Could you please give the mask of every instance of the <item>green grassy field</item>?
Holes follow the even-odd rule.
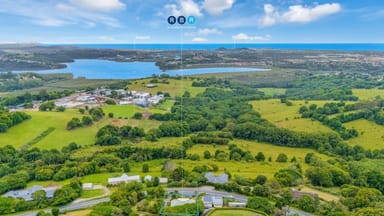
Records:
[[[353,94],[354,95],[359,97],[359,100],[371,100],[375,99],[376,96],[382,96],[380,97],[384,98],[384,89],[380,89],[374,88],[376,89],[354,89],[352,90]]]
[[[188,79],[179,80],[173,79],[169,79],[168,78],[169,84],[160,83],[156,83],[156,87],[152,88],[145,87],[147,86],[145,85],[150,84],[150,79],[142,79],[134,81],[132,81],[132,84],[127,86],[131,90],[141,91],[145,91],[148,92],[152,94],[157,94],[158,91],[167,92],[173,97],[182,95],[185,91],[189,91],[192,97],[204,91],[206,87],[192,87],[192,80],[188,78]]]
[[[224,209],[217,209],[211,214],[207,214],[210,216],[259,216],[262,214],[259,214],[251,210],[243,209],[236,209],[230,208],[232,209],[228,209],[222,208]]]
[[[94,190],[84,190],[80,198],[91,198],[100,196],[104,195],[104,190],[102,189],[98,189]]]
[[[318,194],[319,198],[323,200],[328,202],[335,201],[339,201],[340,198],[339,197],[332,194],[328,193],[318,190],[311,188],[304,186],[306,187],[302,187],[301,190],[303,192],[313,193]]]
[[[103,107],[104,113],[109,114],[107,113],[112,113],[114,114],[114,118],[119,118],[119,117],[123,118],[128,117],[128,118],[132,118],[134,114],[138,112],[142,113],[146,112],[155,113],[163,113],[167,112],[168,107],[173,105],[169,105],[174,103],[171,102],[169,102],[163,106],[167,106],[166,107],[165,109],[159,108],[145,108],[135,105],[107,105]]]
[[[268,144],[242,140],[234,140],[230,143],[236,144],[244,150],[249,150],[254,156],[259,152],[263,152],[266,158],[265,162],[246,162],[242,161],[238,162],[234,161],[227,161],[221,162],[213,160],[212,159],[208,160],[203,159],[203,154],[207,149],[213,156],[216,150],[221,150],[228,151],[228,146],[199,145],[195,145],[186,152],[189,154],[199,154],[202,159],[199,161],[194,161],[184,160],[184,166],[188,169],[192,170],[194,166],[208,164],[213,163],[218,165],[220,172],[224,171],[224,168],[229,171],[233,174],[251,178],[255,178],[257,175],[262,174],[266,175],[268,177],[272,177],[277,170],[289,167],[292,163],[279,163],[275,161],[279,153],[285,153],[288,157],[289,161],[295,155],[297,162],[301,164],[304,171],[308,167],[304,162],[305,154],[316,151],[309,149],[301,149],[277,146],[272,145]],[[316,153],[318,156],[324,159],[329,159],[328,156]],[[268,162],[268,157],[272,157],[272,162]],[[179,161],[179,163],[183,162],[183,161]]]
[[[81,145],[86,145],[93,144],[95,135],[98,129],[107,124],[111,120],[105,118],[89,127],[80,128],[70,131],[66,129],[67,122],[73,117],[81,118],[83,116],[76,110],[67,110],[64,112],[28,112],[33,118],[10,129],[7,133],[0,134],[0,147],[9,144],[17,148],[22,146],[36,137],[42,132],[51,126],[56,129],[46,137],[32,147],[38,147],[43,149],[50,148],[60,148],[72,142],[75,142]]]
[[[360,119],[360,120],[353,121],[345,124],[343,125],[347,128],[354,128],[359,132],[359,136],[355,138],[348,140],[347,142],[352,145],[357,145],[357,144],[367,149],[383,149],[384,147],[384,126],[378,125],[373,122],[364,119]]]
[[[29,120],[9,129],[6,133],[0,133],[0,146],[11,145],[17,148],[19,148],[25,145],[50,127],[56,129],[51,133],[32,146],[44,149],[51,149],[55,148],[60,149],[72,142],[76,143],[83,146],[93,145],[95,142],[95,135],[100,128],[108,124],[112,124],[117,126],[130,125],[144,128],[148,130],[152,128],[156,128],[162,123],[154,120],[138,120],[130,118],[137,112],[165,113],[165,109],[155,108],[148,108],[148,109],[133,105],[115,106],[104,106],[103,109],[106,114],[110,112],[114,113],[114,118],[105,117],[99,121],[88,127],[79,128],[69,131],[65,128],[67,124],[74,116],[81,119],[83,115],[80,114],[77,109],[68,109],[64,112],[48,112],[28,111],[27,113],[33,117]],[[171,101],[164,105],[168,107],[174,103]],[[129,116],[129,119],[124,118]]]
[[[276,99],[272,99],[270,100],[265,100],[255,101],[251,102],[252,105],[255,111],[259,112],[262,116],[264,118],[275,124],[276,126],[290,129],[295,131],[312,132],[333,132],[331,129],[323,125],[317,121],[313,121],[310,119],[302,119],[298,111],[301,106],[305,105],[317,104],[319,107],[330,101],[310,101],[306,104],[305,101],[292,101],[293,105],[289,106],[280,102],[280,100]]]
[[[275,96],[284,95],[286,91],[286,89],[282,88],[258,88],[258,90],[259,90],[263,92],[264,92],[265,96],[269,96],[271,97]]]
[[[79,210],[77,211],[70,212],[63,214],[60,215],[64,216],[84,216],[88,215],[91,211],[92,210]]]

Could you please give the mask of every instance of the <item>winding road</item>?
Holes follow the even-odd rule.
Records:
[[[215,190],[214,187],[206,186],[202,187],[196,188],[166,188],[166,191],[170,192],[177,191],[181,193],[183,193],[192,194],[196,192],[200,194],[202,193],[206,193],[207,195],[214,196],[220,196],[224,197],[233,198],[241,202],[247,202],[247,197],[245,196],[227,192],[219,191]],[[80,202],[74,202],[65,206],[60,207],[60,212],[71,211],[72,211],[89,208],[100,203],[111,201],[109,197],[104,197],[106,198],[103,198],[88,200]],[[34,216],[41,210],[35,210],[37,211],[32,211],[14,214],[12,215],[17,216]],[[46,209],[43,211],[48,212],[52,211],[50,210],[52,209]]]

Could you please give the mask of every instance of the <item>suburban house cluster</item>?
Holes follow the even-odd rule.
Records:
[[[125,183],[136,182],[142,182],[141,177],[138,175],[129,176],[126,174],[121,175],[123,176],[118,177],[108,178],[108,185],[109,185],[113,186]],[[160,184],[164,184],[168,183],[168,178],[159,178],[159,182]],[[148,175],[143,178],[144,183],[146,181],[151,181],[153,180],[152,176]]]
[[[164,95],[163,94],[153,95],[150,93],[144,91],[126,90],[123,89],[113,90],[103,88],[99,88],[90,93],[92,94],[92,95],[104,97],[115,97],[119,98],[116,102],[121,105],[134,104],[145,107],[147,107],[150,105],[155,105],[159,103],[164,99]]]
[[[127,91],[123,89],[114,90],[103,88],[99,88],[93,91],[85,93],[84,92],[69,96],[58,99],[55,103],[56,106],[62,106],[68,108],[74,108],[87,106],[91,107],[104,105],[107,99],[112,99],[117,103],[115,104],[124,105],[133,104],[144,107],[148,107],[151,105],[155,105],[160,103],[164,99],[164,95],[161,94],[157,95],[153,95],[147,92],[141,91]]]

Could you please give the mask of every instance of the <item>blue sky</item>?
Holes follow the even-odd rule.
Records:
[[[366,0],[362,1],[348,0],[319,0],[315,1],[301,0],[0,0],[0,43],[27,42],[52,43],[200,43],[339,43],[384,43],[384,2],[380,0]],[[197,21],[194,25],[172,26],[167,23],[167,18],[171,15],[195,16]]]

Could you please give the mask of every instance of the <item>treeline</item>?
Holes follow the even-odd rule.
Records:
[[[83,116],[81,120],[79,118],[75,117],[72,118],[67,124],[67,130],[71,130],[85,126],[89,126],[93,124],[94,120],[96,122],[102,119],[105,115],[105,114],[102,108],[93,108],[89,109],[87,106],[85,109],[81,108],[80,107],[79,111],[81,114],[85,114],[85,111],[88,110],[88,114],[91,116]]]
[[[31,116],[23,112],[12,112],[14,113],[6,112],[0,112],[0,133],[4,133],[5,132],[12,127],[23,122],[23,121],[27,120],[31,118]]]
[[[358,136],[358,132],[356,129],[352,128],[353,129],[348,129],[343,126],[341,121],[337,118],[328,118],[327,115],[330,115],[335,114],[341,112],[340,107],[344,107],[343,103],[335,104],[337,103],[327,103],[322,107],[316,108],[318,107],[314,104],[310,105],[309,108],[305,106],[302,106],[299,111],[301,115],[302,118],[310,118],[316,120],[329,127],[340,134],[341,138],[345,140],[356,137]],[[350,110],[354,107],[348,106],[346,110]]]
[[[230,87],[231,85],[230,81],[228,80],[224,80],[219,78],[213,77],[209,77],[211,78],[197,78],[197,81],[193,81],[192,84],[193,87],[208,87],[215,86],[226,87]]]
[[[306,100],[330,100],[357,101],[358,97],[354,96],[352,92],[352,88],[363,88],[368,89],[378,87],[383,85],[383,81],[378,81],[369,77],[364,75],[340,73],[341,74],[335,75],[302,74],[298,76],[292,81],[288,82],[287,86],[285,86],[287,89],[286,94],[287,98],[291,99]]]
[[[76,143],[71,143],[60,151],[56,150],[41,150],[36,148],[17,150],[11,146],[7,146],[0,148],[0,193],[4,193],[10,190],[24,188],[29,181],[36,180],[42,181],[51,180],[60,181],[74,177],[79,177],[91,174],[103,172],[118,172],[123,170],[127,163],[147,161],[157,159],[178,159],[183,158],[186,154],[186,150],[182,148],[169,148],[165,147],[157,148],[141,148],[130,146],[124,146],[120,148],[106,149],[101,152],[98,152],[88,157],[83,157],[76,159],[71,158],[70,155],[77,150],[81,151],[81,149]]]
[[[359,160],[365,157],[370,158],[384,158],[384,150],[364,150],[361,146],[353,147],[341,141],[338,135],[326,133],[308,133],[291,131],[287,129],[274,127],[267,127],[257,124],[248,122],[234,126],[234,137],[243,139],[256,140],[261,142],[265,142],[277,145],[284,146],[304,148],[311,148],[324,153],[329,153],[339,155],[350,159]]]
[[[21,95],[13,97],[9,97],[3,98],[1,99],[0,104],[4,106],[11,106],[22,105],[26,108],[31,108],[33,100],[34,101],[45,101],[52,100],[68,96],[74,92],[68,90],[60,91],[55,91],[49,92],[45,90],[42,90],[38,92],[40,93],[34,94],[30,94],[32,93],[27,92]]]
[[[120,144],[122,139],[133,139],[143,137],[145,136],[145,132],[144,129],[136,127],[126,126],[119,127],[111,125],[106,125],[99,130],[96,135],[96,145],[106,146],[107,145],[115,145]]]

